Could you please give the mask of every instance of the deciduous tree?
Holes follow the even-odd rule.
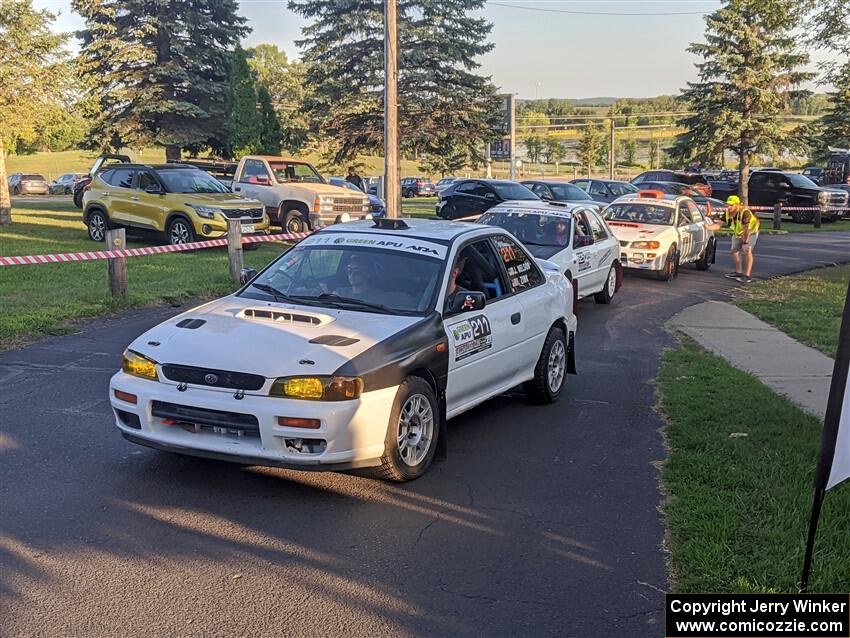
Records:
[[[579,160],[586,169],[586,175],[590,177],[593,169],[599,160],[600,152],[604,152],[603,143],[603,134],[597,126],[591,122],[587,122],[589,123],[582,129],[577,148]]]

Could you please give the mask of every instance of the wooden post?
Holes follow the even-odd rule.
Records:
[[[227,243],[229,264],[229,270],[231,278],[235,283],[240,283],[240,274],[243,268],[243,256],[241,226],[241,220],[237,219],[228,219]]]
[[[782,202],[778,202],[774,205],[773,218],[773,229],[780,230],[781,228]]]
[[[615,129],[615,122],[614,118],[610,118],[610,131],[609,154],[609,179],[615,179],[615,160],[616,162],[615,153],[616,136]]]
[[[821,228],[822,220],[823,215],[826,213],[826,204],[819,204],[815,212],[814,217],[814,228]]]
[[[397,82],[398,78],[397,63],[397,13],[396,0],[384,0],[384,108],[385,112],[384,131],[384,148],[385,162],[384,166],[386,214],[388,218],[401,218],[401,198],[398,127]]]
[[[128,295],[128,271],[126,257],[118,257],[107,260],[109,288],[111,295],[118,298],[126,299]],[[126,248],[126,233],[124,228],[106,230],[106,244],[108,250],[122,250]]]

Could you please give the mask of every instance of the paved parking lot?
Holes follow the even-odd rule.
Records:
[[[501,396],[449,423],[448,458],[415,483],[394,485],[349,475],[252,468],[169,455],[126,444],[112,425],[106,385],[126,344],[142,331],[181,309],[159,308],[89,322],[79,334],[45,340],[29,348],[0,355],[0,635],[328,635],[661,636],[663,590],[667,588],[657,466],[664,456],[653,383],[662,349],[675,343],[664,329],[664,321],[683,308],[706,299],[724,298],[735,283],[721,277],[729,267],[727,239],[721,241],[718,263],[708,274],[687,267],[670,285],[631,275],[611,307],[579,304],[578,377],[571,377],[561,402],[541,407],[528,405],[521,394]],[[757,248],[757,275],[782,274],[850,259],[850,233],[762,237]]]

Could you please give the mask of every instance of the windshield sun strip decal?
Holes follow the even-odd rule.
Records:
[[[389,236],[367,233],[349,233],[345,234],[329,233],[317,233],[306,238],[298,245],[303,246],[329,246],[374,248],[392,250],[408,254],[419,255],[439,260],[445,260],[448,250],[446,246],[415,237]]]

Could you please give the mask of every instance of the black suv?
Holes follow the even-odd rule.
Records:
[[[481,215],[495,205],[506,201],[519,200],[541,200],[538,196],[525,186],[508,180],[466,179],[457,181],[438,194],[439,200],[436,206],[436,212],[437,216],[448,220],[466,217]]]
[[[401,180],[402,193],[402,197],[407,198],[411,198],[421,196],[433,196],[437,194],[436,187],[430,178],[424,177],[408,177]]]

